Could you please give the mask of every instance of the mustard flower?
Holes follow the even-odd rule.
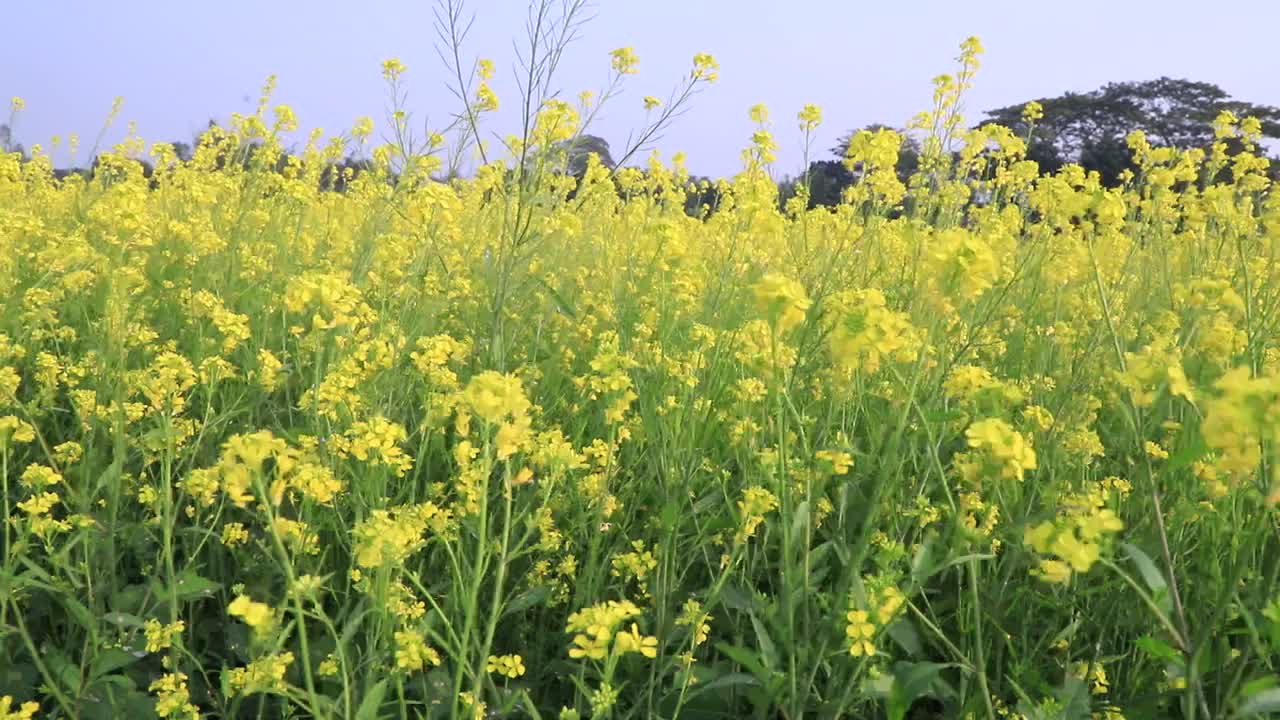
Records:
[[[627,46],[615,49],[610,52],[612,69],[619,75],[632,74],[636,73],[639,60],[632,47]]]

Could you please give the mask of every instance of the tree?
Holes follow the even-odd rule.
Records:
[[[1223,111],[1230,111],[1240,118],[1252,116],[1260,119],[1264,137],[1280,138],[1280,108],[1235,100],[1219,87],[1209,83],[1162,77],[1144,82],[1115,82],[1085,93],[1069,92],[1057,97],[1036,100],[1043,106],[1044,117],[1037,121],[1028,149],[1028,158],[1039,163],[1043,171],[1053,171],[1068,163],[1079,163],[1087,169],[1098,171],[1109,184],[1131,163],[1125,137],[1134,130],[1143,130],[1153,144],[1183,149],[1208,147],[1214,141],[1212,122]],[[1029,128],[1022,115],[1026,102],[989,111],[983,124],[999,123],[1025,136]]]
[[[857,131],[852,131],[841,137],[831,151],[838,159],[842,160],[846,157],[850,143],[855,135],[862,130],[873,132],[884,130],[893,130],[903,137],[895,170],[900,180],[905,184],[918,167],[922,149],[919,140],[903,129],[896,129],[883,124],[873,123]]]
[[[565,153],[565,166],[568,173],[580,179],[585,173],[589,156],[593,154],[597,155],[602,165],[611,169],[616,165],[611,155],[609,143],[603,138],[595,135],[584,134],[560,143],[557,150]]]
[[[779,200],[783,204],[795,195],[797,185],[807,182],[809,190],[809,208],[820,206],[832,207],[840,203],[843,191],[854,183],[854,176],[842,160],[817,160],[811,162],[806,171],[796,178],[785,179],[780,185]]]
[[[786,181],[781,189],[780,200],[784,202],[794,194],[794,184],[807,181],[809,186],[809,207],[824,206],[831,207],[840,203],[843,191],[854,183],[860,171],[858,167],[850,168],[844,160],[853,137],[858,131],[854,130],[842,136],[830,150],[836,160],[813,160],[799,177]],[[896,130],[904,137],[895,171],[904,184],[918,167],[921,148],[918,140],[901,130]],[[872,124],[861,129],[871,132],[892,128],[882,124]]]
[[[10,126],[6,124],[0,124],[0,152],[15,152],[21,154],[25,154],[25,150],[21,144],[14,143],[12,139],[12,132]]]

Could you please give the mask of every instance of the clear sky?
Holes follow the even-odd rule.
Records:
[[[757,101],[769,105],[780,145],[778,173],[796,173],[802,154],[793,116],[808,101],[822,106],[826,118],[816,141],[820,155],[846,130],[875,122],[898,126],[929,104],[932,76],[953,70],[957,46],[968,35],[978,35],[988,51],[966,106],[973,121],[986,109],[1122,80],[1144,80],[1164,75],[1213,82],[1241,100],[1280,106],[1280,0],[1078,0],[1074,2],[894,0],[597,0],[582,38],[568,50],[556,84],[569,96],[601,86],[608,76],[608,50],[630,44],[641,58],[639,74],[628,78],[629,91],[609,105],[594,130],[618,149],[643,121],[642,96],[665,96],[700,51],[711,52],[721,64],[720,80],[696,99],[694,107],[659,144],[663,152],[685,151],[694,174],[733,174],[753,128],[746,110]],[[189,140],[209,119],[252,110],[265,76],[279,75],[277,102],[292,104],[304,126],[339,133],[364,114],[383,119],[386,99],[379,63],[392,55],[404,60],[414,122],[441,125],[456,105],[445,89],[443,67],[435,53],[431,0],[215,0],[2,0],[3,40],[0,44],[0,97],[23,96],[28,106],[16,123],[15,138],[27,146],[75,131],[89,147],[117,94],[126,98],[122,121],[134,120],[146,140]],[[522,39],[526,0],[471,0],[467,7],[478,15],[464,51],[471,57],[491,57],[500,68],[495,88],[504,104],[488,128],[503,135],[516,127],[512,40]],[[108,141],[123,135],[123,121]]]

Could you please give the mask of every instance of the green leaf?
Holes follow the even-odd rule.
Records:
[[[1120,543],[1121,548],[1126,552],[1137,567],[1145,583],[1151,591],[1162,610],[1168,613],[1170,609],[1167,581],[1154,562],[1146,553],[1136,546],[1129,543]]]
[[[374,685],[365,696],[358,707],[356,714],[356,720],[378,720],[378,712],[381,704],[386,692],[388,679],[383,679]]]
[[[724,496],[719,493],[710,493],[695,501],[691,510],[695,514],[701,514],[722,506],[724,502]]]
[[[1058,717],[1062,720],[1086,720],[1091,717],[1091,699],[1089,689],[1085,682],[1069,674],[1064,680],[1064,684],[1056,694],[1058,699],[1062,706],[1061,712]]]
[[[762,659],[766,668],[771,671],[775,671],[779,666],[776,648],[763,622],[762,623],[753,612],[750,617],[755,633],[757,642],[760,649]]]
[[[144,614],[144,606],[147,596],[148,588],[142,584],[133,584],[125,587],[111,594],[109,602],[110,608],[120,615],[137,616]],[[140,626],[142,621],[138,620]]]
[[[1210,449],[1202,436],[1197,435],[1191,443],[1172,455],[1164,464],[1163,470],[1167,473],[1175,472],[1189,466],[1206,455]]]
[[[60,600],[64,607],[80,626],[92,637],[96,637],[98,628],[98,624],[97,619],[89,609],[73,597],[63,595]]]
[[[108,623],[120,627],[137,628],[142,627],[144,621],[135,615],[118,612],[110,612],[103,615],[103,620]]]
[[[720,598],[722,603],[728,608],[745,612],[751,612],[754,608],[754,599],[746,592],[733,585],[726,585],[721,589]]]
[[[900,618],[887,627],[886,634],[899,645],[911,657],[922,655],[923,649],[918,630],[913,622],[906,618]]]
[[[687,695],[690,700],[706,692],[719,689],[740,686],[749,686],[758,687],[760,683],[756,677],[743,673],[730,672],[717,677],[709,681],[701,682],[694,686],[694,690]]]
[[[30,688],[36,687],[39,682],[39,672],[32,663],[16,662],[0,668],[0,696],[7,695],[18,697],[25,697],[30,692]]]
[[[766,678],[768,674],[761,662],[760,658],[754,651],[743,647],[720,642],[716,644],[716,648],[727,657],[750,671],[756,678]]]
[[[59,682],[64,689],[74,694],[78,694],[81,687],[81,680],[79,667],[73,663],[61,650],[54,648],[45,653],[44,660],[50,671]]]
[[[570,318],[576,320],[576,313],[572,305],[554,288],[543,279],[535,276],[535,281],[545,289],[559,307],[559,309],[563,312]]]
[[[1055,646],[1061,643],[1070,641],[1078,631],[1081,623],[1078,619],[1068,624],[1066,627],[1057,633],[1049,644],[1051,646]]]
[[[886,711],[890,720],[902,720],[915,700],[928,695],[935,680],[943,669],[949,666],[943,664],[926,662],[918,663],[900,662],[895,664],[893,673],[894,681],[886,702]]]
[[[1276,686],[1280,682],[1280,678],[1273,676],[1263,676],[1244,683],[1240,690],[1240,696],[1247,698],[1255,695],[1263,691]]]
[[[936,561],[934,549],[937,533],[929,532],[919,546],[911,561],[911,577],[915,584],[921,585],[936,572]]]
[[[550,591],[546,586],[538,586],[520,594],[510,601],[505,607],[503,611],[503,616],[517,614],[542,603],[549,597]]]
[[[211,580],[202,577],[191,571],[183,571],[175,581],[177,598],[181,601],[203,598],[213,597],[216,592],[221,589],[222,585]]]
[[[538,710],[536,705],[526,690],[521,689],[519,694],[520,696],[520,704],[524,710],[532,720],[541,720],[542,716]]]
[[[1156,659],[1171,662],[1181,662],[1181,656],[1179,652],[1168,644],[1163,641],[1151,636],[1142,636],[1135,643],[1137,647]]]
[[[796,508],[793,516],[791,532],[793,538],[804,538],[810,518],[810,506],[807,500],[799,503]]]
[[[130,665],[139,660],[141,656],[118,648],[109,648],[95,655],[91,665],[90,677],[95,680],[103,676]]]
[[[1280,688],[1271,688],[1254,694],[1244,702],[1232,717],[1238,718],[1248,718],[1267,713],[1280,711]]]

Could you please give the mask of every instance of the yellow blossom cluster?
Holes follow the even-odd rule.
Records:
[[[640,634],[637,623],[632,622],[629,628],[619,628],[625,621],[640,616],[641,610],[629,601],[611,601],[582,609],[570,615],[566,627],[566,632],[575,633],[568,653],[571,658],[588,658],[594,660],[603,660],[611,654],[618,656],[634,653],[650,658],[656,657],[657,638]]]

